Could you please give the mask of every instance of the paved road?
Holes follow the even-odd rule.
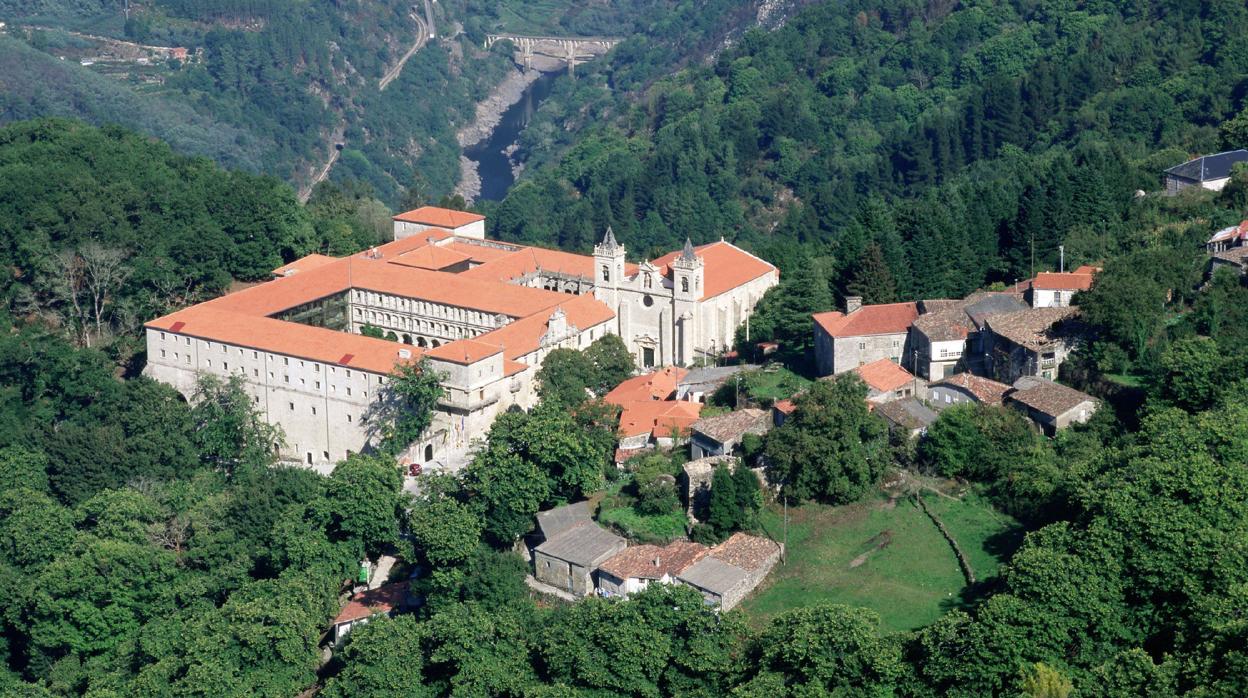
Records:
[[[416,24],[417,39],[396,65],[387,71],[379,81],[379,91],[384,91],[389,84],[400,74],[406,62],[430,40],[436,36],[436,29],[433,18],[431,0],[424,0],[425,16],[423,20],[414,13],[408,15]]]

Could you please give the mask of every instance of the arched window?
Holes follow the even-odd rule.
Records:
[[[610,281],[610,272],[609,265],[604,264],[602,267],[602,281]]]
[[[644,287],[649,290],[652,286],[652,278],[650,274],[646,274],[644,281]]]
[[[690,289],[689,288],[689,280],[687,276],[681,276],[681,288],[683,293],[688,293]]]

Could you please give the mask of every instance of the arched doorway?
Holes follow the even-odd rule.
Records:
[[[433,460],[434,450],[432,444],[427,444],[424,449],[424,458],[425,462],[429,462]]]

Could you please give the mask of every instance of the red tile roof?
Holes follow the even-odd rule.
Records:
[[[606,394],[603,398],[605,402],[620,406],[630,402],[652,400],[666,400],[676,391],[679,381],[689,374],[689,369],[672,366],[647,374],[627,379]]]
[[[356,594],[343,608],[333,621],[335,625],[371,617],[377,614],[386,614],[401,606],[408,590],[408,582],[400,582],[388,584]]]
[[[453,363],[467,365],[502,352],[503,348],[499,345],[480,341],[475,339],[461,339],[425,351],[425,355],[431,358],[446,361]]]
[[[714,558],[750,572],[757,570],[779,555],[780,547],[777,543],[767,538],[749,535],[741,532],[737,532],[711,550],[710,556]]]
[[[667,438],[675,431],[685,433],[699,417],[703,404],[686,401],[637,401],[624,404],[621,414],[618,431],[622,439],[650,433],[656,438]]]
[[[898,334],[907,332],[910,326],[919,315],[916,302],[898,303],[863,306],[848,315],[837,311],[818,313],[813,315],[814,321],[831,336],[836,338],[886,334]]]
[[[622,580],[633,578],[644,579],[660,579],[666,575],[674,576],[679,574],[691,565],[706,556],[711,551],[704,546],[694,542],[677,540],[663,547],[653,545],[642,545],[632,546],[618,553],[600,565],[600,569]]]
[[[888,359],[881,359],[853,369],[870,388],[883,393],[892,392],[914,381],[914,376],[899,365]]]
[[[337,258],[314,253],[277,268],[272,271],[273,276],[283,277],[293,273],[304,271],[309,271],[338,261]]]
[[[549,319],[556,307],[562,309],[570,326],[574,326],[583,331],[611,320],[615,315],[611,309],[591,295],[571,296],[554,292],[537,291],[552,296],[556,303],[535,313],[475,338],[479,342],[503,346],[507,360],[515,360],[538,349],[541,343],[541,337],[547,332]],[[527,290],[517,286],[507,285],[506,289]]]
[[[423,224],[449,228],[456,228],[476,222],[485,220],[484,216],[473,213],[430,206],[425,206],[393,216],[393,220]]]
[[[1043,290],[1068,290],[1085,291],[1091,288],[1094,275],[1082,273],[1061,273],[1043,272],[1037,274],[1033,283],[1033,288]]]
[[[776,267],[745,251],[723,240],[694,248],[694,253],[704,261],[704,283],[701,299],[712,298],[769,273],[778,273]],[[671,273],[670,264],[681,255],[681,251],[674,251],[651,262],[660,269],[662,274],[670,277]]]
[[[790,415],[794,413],[796,409],[796,403],[791,399],[782,399],[773,403],[773,409],[785,415]]]
[[[521,247],[510,254],[488,261],[464,273],[466,277],[499,281],[509,281],[539,270],[590,279],[594,278],[594,257],[536,247]],[[625,273],[629,275],[637,273],[637,264],[626,264]]]
[[[470,260],[469,256],[457,251],[434,245],[428,245],[400,254],[389,260],[392,264],[434,270],[440,270]]]

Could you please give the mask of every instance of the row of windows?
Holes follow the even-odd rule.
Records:
[[[313,373],[320,373],[322,366],[319,362],[312,362]],[[291,357],[282,356],[282,361],[285,366],[291,365]],[[227,353],[229,345],[223,343],[219,345],[222,353]],[[330,374],[337,374],[337,367],[332,365],[327,367]],[[345,378],[352,378],[354,372],[350,369],[345,369]],[[306,368],[307,364],[304,360],[297,360],[299,368]],[[377,384],[384,384],[385,376],[377,375]],[[266,353],[267,360],[272,362],[276,359],[275,355]],[[211,350],[214,343],[210,341],[205,341],[206,349]],[[167,358],[168,354],[165,349],[160,349],[161,358]],[[252,350],[252,359],[259,359],[258,351]],[[229,371],[229,362],[223,362],[223,369]],[[245,350],[239,347],[238,352],[240,356],[245,356]],[[161,332],[160,337],[163,342],[167,339],[165,332]],[[185,342],[188,347],[191,343],[191,337],[185,337]],[[186,363],[190,363],[191,356],[188,352],[185,357]],[[212,359],[206,359],[206,366],[212,367]],[[175,351],[174,356],[175,361],[180,358],[180,354]],[[253,375],[258,378],[258,369],[253,369]],[[271,370],[268,375],[271,379],[275,376]],[[301,383],[306,385],[306,381],[301,378]],[[289,376],[286,376],[286,382],[289,382]],[[364,378],[367,382],[367,373]],[[319,390],[319,380],[317,386]]]
[[[421,315],[433,316],[477,324],[490,324],[490,316],[482,312],[458,307],[413,300],[386,294],[380,294],[373,292],[357,291],[356,296],[358,301],[371,305],[405,311]]]

